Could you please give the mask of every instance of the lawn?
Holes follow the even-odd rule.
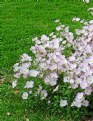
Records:
[[[1,93],[1,98],[0,102],[1,106],[0,112],[1,118],[0,116],[0,121],[26,121],[27,117],[28,117],[30,121],[61,121],[61,119],[56,116],[52,114],[51,115],[45,114],[41,114],[43,113],[39,110],[35,112],[30,108],[31,106],[31,101],[30,99],[25,101],[22,100],[19,90],[13,90],[11,84],[13,72],[12,69],[13,64],[14,64],[18,61],[19,57],[21,54],[26,52],[31,55],[32,54],[29,49],[33,44],[31,40],[32,38],[36,36],[40,36],[43,34],[48,34],[53,31],[55,31],[55,29],[56,25],[54,21],[57,19],[60,19],[62,23],[68,26],[70,26],[72,32],[75,28],[79,28],[82,26],[78,23],[73,23],[72,20],[73,17],[79,17],[82,19],[88,20],[93,19],[93,18],[87,10],[89,7],[93,7],[93,0],[88,4],[82,2],[82,0],[37,0],[39,1],[33,0],[2,0],[1,5],[1,29],[2,35],[1,33],[2,38],[1,45],[1,54],[0,71],[1,75],[0,79]]]

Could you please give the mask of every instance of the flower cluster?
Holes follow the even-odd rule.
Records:
[[[91,94],[93,90],[93,86],[92,88],[93,84],[93,20],[90,20],[92,21],[88,21],[90,22],[86,24],[88,25],[83,26],[82,30],[76,29],[76,34],[77,36],[73,43],[73,47],[75,51],[73,55],[69,57],[69,62],[70,70],[67,71],[68,75],[67,77],[64,77],[64,82],[69,82],[71,84],[71,88],[76,89],[76,88],[80,88],[82,89],[84,93],[83,95],[91,95]],[[73,104],[73,105],[77,106],[77,96]],[[81,105],[81,101],[80,100],[79,106]]]
[[[15,80],[12,84],[13,88],[17,86],[17,80],[21,77],[19,76],[23,76],[24,79],[29,77],[30,78],[34,77],[39,78],[41,82],[38,83],[43,83],[51,88],[53,92],[60,91],[59,88],[60,84],[70,83],[68,84],[71,85],[67,88],[70,88],[74,90],[74,92],[76,88],[79,92],[75,92],[73,102],[69,102],[71,106],[75,106],[79,108],[82,106],[88,107],[89,103],[87,99],[86,101],[86,95],[90,95],[93,91],[93,19],[88,22],[84,21],[86,20],[82,20],[79,18],[75,17],[71,20],[74,22],[79,22],[84,24],[84,26],[80,29],[76,29],[75,32],[75,36],[71,31],[70,33],[69,27],[65,27],[67,26],[61,24],[60,20],[56,20],[55,22],[59,24],[56,28],[56,32],[53,32],[48,35],[50,36],[45,35],[45,34],[40,37],[41,38],[36,37],[31,40],[36,44],[29,49],[34,53],[35,57],[33,58],[27,54],[26,53],[21,56],[20,61],[21,62],[17,63],[13,66],[15,75],[14,73]],[[33,95],[37,96],[40,95],[40,99],[43,100],[47,98],[49,98],[48,90],[45,89],[44,86],[39,85],[39,87],[37,87],[36,93]],[[31,78],[30,82],[28,79],[24,87],[25,88],[29,90],[30,88],[30,94],[34,93],[31,89],[35,87],[35,83],[34,83]],[[64,99],[60,99],[59,102],[60,107],[64,107],[64,106],[68,105],[68,101]],[[29,93],[28,92],[24,92],[22,96],[23,99],[27,99],[29,95]],[[63,79],[59,80],[61,73],[65,73]],[[70,54],[68,54],[68,49]],[[60,82],[58,81],[62,82],[64,83],[58,83]]]
[[[75,99],[71,105],[71,106],[75,106],[79,108],[82,106],[88,107],[87,106],[89,105],[89,101],[87,100],[85,100],[84,93],[83,92],[77,93],[76,97],[75,98]]]

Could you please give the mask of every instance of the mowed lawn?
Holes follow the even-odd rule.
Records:
[[[73,17],[79,17],[82,19],[88,20],[93,19],[93,16],[86,10],[90,7],[93,7],[93,0],[89,0],[92,1],[88,4],[82,2],[82,0],[37,0],[39,1],[33,0],[5,0],[7,1],[2,0],[1,5],[1,30],[2,34],[1,49],[1,54],[0,71],[1,75],[0,78],[1,94],[1,98],[0,102],[1,106],[0,113],[0,121],[26,121],[26,117],[28,117],[30,121],[61,121],[59,117],[57,116],[53,116],[53,114],[50,115],[41,113],[40,110],[33,112],[30,107],[31,107],[31,100],[30,99],[25,101],[22,100],[20,92],[17,89],[15,90],[12,89],[11,83],[13,76],[12,66],[18,61],[20,55],[25,52],[33,56],[30,50],[29,49],[33,44],[31,40],[33,37],[38,36],[40,37],[43,34],[47,34],[47,36],[50,32],[55,31],[56,23],[54,22],[56,19],[60,19],[62,23],[68,26],[70,26],[71,31],[74,31],[75,28],[80,28],[82,25],[78,23],[73,23],[72,20]]]

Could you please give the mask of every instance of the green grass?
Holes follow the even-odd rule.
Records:
[[[20,93],[16,94],[14,94],[12,89],[11,88],[12,73],[12,68],[13,64],[15,64],[19,58],[20,55],[25,52],[29,53],[30,55],[32,54],[29,49],[33,44],[31,40],[32,38],[36,36],[40,36],[43,34],[48,34],[53,31],[55,31],[56,23],[55,25],[54,20],[59,19],[61,20],[64,25],[70,26],[72,32],[76,28],[80,28],[81,26],[80,24],[72,23],[72,18],[76,16],[76,17],[80,17],[82,19],[88,20],[93,19],[91,15],[87,11],[88,7],[93,7],[93,0],[88,4],[83,3],[82,1],[76,0],[37,0],[39,1],[33,0],[2,0],[1,5],[1,21],[2,29],[1,27],[2,36],[1,49],[1,53],[0,72],[3,78],[6,78],[4,82],[1,85],[1,102],[0,100],[1,107],[0,112],[1,118],[0,116],[0,121],[26,121],[25,117],[27,116],[30,120],[31,121],[59,121],[61,120],[57,116],[53,116],[53,114],[47,116],[46,114],[42,114],[41,112],[37,111],[36,113],[34,112],[30,109],[31,101],[31,100],[26,101],[22,101]],[[6,112],[10,112],[12,114],[9,116],[7,116]],[[27,111],[24,110],[27,109]]]

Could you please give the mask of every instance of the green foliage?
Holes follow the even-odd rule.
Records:
[[[70,47],[65,47],[64,52],[63,50],[63,54],[67,57],[71,56],[74,51],[73,47],[72,46]]]

